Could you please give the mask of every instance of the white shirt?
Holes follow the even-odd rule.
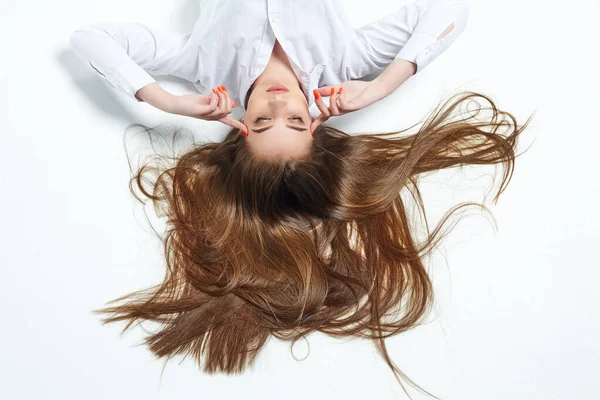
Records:
[[[465,28],[469,11],[467,0],[418,0],[403,6],[373,22],[357,28],[352,27],[339,0],[207,0],[191,32],[183,34],[152,28],[140,23],[98,23],[83,25],[71,34],[70,43],[78,57],[120,92],[137,101],[135,92],[156,80],[151,75],[173,75],[192,82],[201,94],[209,95],[214,87],[224,84],[232,98],[241,106],[251,85],[265,69],[277,39],[285,52],[307,98],[309,107],[314,101],[312,90],[322,86],[336,85],[382,71],[396,58],[416,63],[418,73],[452,44]],[[453,29],[439,40],[438,37],[453,23]]]

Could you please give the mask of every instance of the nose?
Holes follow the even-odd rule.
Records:
[[[273,97],[273,98],[269,100],[269,104],[278,105],[282,106],[288,103],[286,97],[280,94],[278,94]]]

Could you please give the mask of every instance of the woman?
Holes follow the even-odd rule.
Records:
[[[361,28],[352,28],[338,1],[314,0],[209,1],[190,34],[179,34],[151,29],[138,23],[93,24],[81,27],[70,36],[76,54],[123,94],[171,113],[224,122],[233,128],[222,142],[199,145],[177,159],[175,167],[159,171],[152,191],[142,187],[143,167],[134,178],[140,188],[168,218],[169,231],[164,243],[168,268],[163,284],[113,300],[124,303],[97,311],[110,314],[104,322],[128,321],[124,331],[137,321],[152,320],[164,325],[145,340],[157,357],[192,354],[207,372],[238,372],[250,365],[270,335],[295,340],[315,330],[334,335],[354,335],[371,338],[393,372],[416,387],[390,360],[383,339],[416,326],[426,314],[432,301],[431,284],[422,260],[442,237],[440,230],[450,211],[423,243],[414,240],[401,191],[406,187],[424,213],[416,179],[419,174],[465,164],[505,163],[505,173],[495,201],[511,179],[517,137],[523,129],[509,113],[499,111],[488,97],[470,92],[447,101],[428,118],[416,134],[391,138],[392,133],[350,136],[323,123],[329,118],[364,108],[394,92],[406,79],[422,70],[453,43],[465,28],[469,7],[463,0],[417,0]],[[201,93],[175,96],[162,89],[149,74],[173,75],[192,81]],[[464,118],[450,118],[460,105],[480,98],[488,102],[492,113],[486,121],[475,121],[476,112]],[[246,110],[240,122],[228,115],[238,104]],[[314,101],[322,114],[313,119],[308,110]],[[378,76],[369,82],[359,80],[372,73]]]
[[[239,129],[246,135],[249,148],[258,156],[293,157],[307,151],[314,130],[329,117],[361,109],[389,95],[407,79],[422,69],[452,44],[465,28],[469,7],[463,0],[420,0],[399,8],[381,19],[358,29],[352,28],[338,1],[309,0],[301,1],[207,1],[191,33],[181,34],[152,29],[138,23],[103,23],[83,26],[71,35],[73,49],[84,61],[125,94],[168,112],[209,120],[218,120]],[[201,95],[174,96],[163,90],[148,73],[159,75],[173,75],[193,82]],[[246,112],[241,122],[229,117],[234,103],[243,106]],[[322,116],[312,121],[308,109],[315,100]],[[369,74],[379,74],[378,78],[370,82],[358,80]],[[330,96],[330,107],[325,105],[323,98]],[[282,90],[268,91],[281,86]]]

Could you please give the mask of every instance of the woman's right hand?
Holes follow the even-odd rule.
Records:
[[[190,94],[175,96],[169,111],[174,114],[182,115],[205,120],[217,120],[225,124],[243,131],[247,133],[247,127],[239,121],[229,116],[235,103],[229,95],[224,86],[219,86],[217,89],[213,89],[210,96],[198,94]]]

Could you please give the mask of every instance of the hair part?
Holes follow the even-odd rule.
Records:
[[[158,213],[168,217],[168,231],[163,243],[168,268],[162,284],[115,299],[106,308],[94,311],[107,315],[103,322],[128,321],[122,332],[144,320],[160,322],[161,328],[144,340],[155,356],[191,355],[206,373],[237,373],[251,365],[270,335],[293,342],[316,330],[336,337],[355,336],[371,339],[405,391],[401,378],[426,394],[391,361],[384,340],[419,325],[430,310],[433,299],[432,285],[423,260],[448,232],[441,229],[453,214],[466,206],[486,207],[478,203],[462,203],[449,210],[423,242],[414,238],[402,193],[405,188],[418,205],[418,211],[427,219],[417,183],[418,175],[463,165],[502,163],[505,172],[493,202],[497,201],[512,177],[517,139],[530,120],[520,126],[512,114],[499,110],[489,97],[475,92],[462,92],[439,105],[415,134],[393,137],[411,128],[387,133],[349,135],[323,123],[316,131],[307,156],[288,160],[263,160],[252,157],[241,131],[233,128],[222,142],[198,145],[177,158],[175,166],[166,168],[142,166],[129,183],[135,197],[134,181],[145,197],[152,200]],[[477,104],[475,112],[459,112],[462,105]],[[492,114],[480,121],[475,118],[484,108]],[[155,180],[144,180],[146,170],[156,172]],[[143,181],[153,183],[148,191]],[[483,100],[489,107],[482,107],[478,100]]]

